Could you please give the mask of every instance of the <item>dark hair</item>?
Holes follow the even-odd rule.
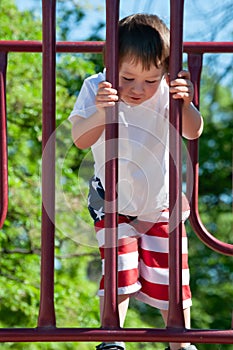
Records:
[[[169,30],[163,21],[157,15],[141,14],[135,14],[124,18],[119,21],[119,64],[120,66],[123,60],[128,59],[136,63],[141,62],[143,69],[149,70],[152,63],[158,68],[163,67],[165,71],[168,71],[170,47],[170,34]]]

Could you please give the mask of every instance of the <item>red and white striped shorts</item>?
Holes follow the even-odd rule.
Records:
[[[137,299],[159,309],[164,310],[168,310],[169,274],[168,262],[169,250],[168,227],[168,222],[148,223],[136,220],[130,220],[130,218],[120,215],[118,227],[118,295],[128,294],[133,295]],[[188,250],[187,238],[185,228],[183,223],[182,236],[182,284],[183,306],[184,309],[192,305],[189,283]],[[95,226],[102,262],[102,278],[100,284],[99,295],[104,296],[104,219],[95,222]]]

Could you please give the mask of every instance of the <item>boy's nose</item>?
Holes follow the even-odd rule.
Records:
[[[143,84],[139,83],[135,83],[132,88],[132,91],[137,94],[139,94],[143,92],[144,88],[143,89]]]

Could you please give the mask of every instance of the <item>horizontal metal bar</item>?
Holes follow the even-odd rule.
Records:
[[[233,51],[233,42],[185,42],[183,51],[187,53],[232,53]]]
[[[187,53],[233,53],[233,42],[184,42],[183,51]],[[80,42],[56,42],[57,52],[63,53],[61,52],[79,53],[81,52],[86,53],[101,53],[104,46],[105,42],[101,41],[84,41]],[[0,51],[9,52],[42,52],[42,42],[38,41],[28,41],[0,40]]]
[[[76,328],[62,328],[42,327],[40,328],[32,328],[0,329],[0,342],[60,342],[75,341],[73,342],[108,341],[119,340],[129,342],[190,342],[201,343],[224,344],[233,344],[233,330],[183,330],[177,328],[161,329],[146,328],[144,329],[123,329],[115,330],[117,329]]]
[[[58,53],[66,52],[75,53],[80,53],[78,52],[87,53],[101,53],[103,49],[104,43],[102,42],[91,42],[87,41],[85,42],[57,42],[56,45],[56,49]],[[0,41],[0,51],[11,52],[42,52],[42,42],[38,41],[6,41],[2,40],[4,41]]]

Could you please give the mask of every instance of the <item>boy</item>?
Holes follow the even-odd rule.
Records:
[[[104,177],[105,151],[105,108],[119,103],[119,157],[118,161],[119,171],[118,194],[119,219],[118,234],[118,297],[120,324],[123,328],[129,300],[132,295],[139,300],[160,309],[166,325],[168,312],[168,226],[169,210],[168,206],[169,148],[168,140],[169,126],[168,114],[169,108],[169,92],[177,99],[183,99],[182,114],[183,136],[189,139],[199,138],[203,128],[203,122],[200,114],[192,104],[193,90],[189,72],[181,71],[176,80],[169,82],[168,76],[170,31],[156,15],[136,14],[122,19],[119,23],[119,91],[115,90],[105,78],[105,73],[99,73],[85,80],[73,110],[69,118],[72,123],[72,135],[76,146],[82,150],[91,146],[95,162],[95,176],[90,180],[89,210],[95,224],[102,261],[104,264],[104,201],[105,181]],[[186,329],[190,327],[190,317],[191,295],[189,285],[189,272],[187,258],[187,238],[183,224],[182,243],[182,283],[184,316]],[[125,349],[124,343],[120,342],[98,344],[97,349]],[[195,345],[172,343],[168,349],[175,350],[179,349],[196,350]],[[100,310],[101,316],[103,309],[104,275],[100,284]],[[182,222],[187,218],[189,210],[185,196],[182,212]]]

